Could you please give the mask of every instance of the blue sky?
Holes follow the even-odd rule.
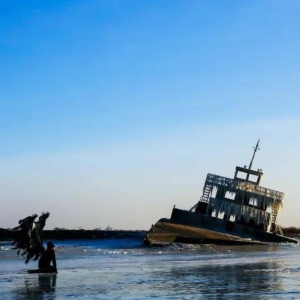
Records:
[[[300,24],[299,19],[300,5],[299,1],[144,1],[140,0],[130,1],[0,1],[0,163],[0,196],[3,204],[0,227],[12,226],[24,215],[48,210],[52,213],[48,223],[48,227],[89,228],[111,226],[117,228],[146,229],[160,217],[168,217],[173,205],[188,209],[199,199],[206,172],[232,176],[235,165],[246,165],[251,157],[251,147],[261,138],[261,150],[253,166],[266,170],[264,185],[286,192],[285,212],[280,219],[283,226],[300,226],[297,215],[300,208],[296,195],[300,193],[296,179],[299,168],[298,156],[300,120],[299,83]]]

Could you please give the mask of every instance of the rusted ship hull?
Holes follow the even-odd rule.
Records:
[[[145,244],[151,246],[165,245],[175,243],[203,244],[229,244],[240,245],[257,243],[261,244],[261,242],[249,240],[250,239],[243,239],[237,236],[223,234],[210,230],[183,225],[178,224],[174,224],[164,221],[158,221],[152,231],[148,232],[145,238]]]
[[[208,244],[206,243],[217,244],[225,244],[236,245],[255,244],[284,243],[298,243],[297,240],[272,233],[266,232],[241,224],[234,224],[235,228],[231,227],[229,223],[223,220],[215,218],[207,218],[206,216],[192,212],[174,208],[172,214],[171,219],[160,219],[151,229],[146,235],[145,240],[145,244],[150,246],[157,245],[162,245],[174,243]]]

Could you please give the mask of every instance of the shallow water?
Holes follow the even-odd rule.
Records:
[[[63,241],[55,241],[58,268],[59,274],[26,274],[27,269],[37,269],[37,261],[30,261],[27,267],[24,263],[25,259],[18,257],[15,250],[11,250],[9,243],[0,243],[0,299],[147,299],[151,298],[166,299],[300,299],[300,267],[299,263],[300,247],[296,245],[258,246],[210,246],[174,245],[163,248],[148,248],[143,246],[141,239],[105,239],[107,240]]]

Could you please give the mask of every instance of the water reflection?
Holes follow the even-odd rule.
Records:
[[[55,299],[56,275],[57,274],[38,274],[38,276],[31,275],[27,275],[30,277],[24,280],[24,285],[20,286],[16,289],[17,299],[34,299],[38,300]]]
[[[164,290],[173,291],[174,296],[183,295],[188,299],[196,297],[198,299],[227,299],[229,295],[232,300],[244,299],[248,297],[255,300],[266,299],[266,297],[283,290],[282,280],[273,270],[281,269],[281,262],[269,262],[250,264],[216,265],[204,266],[174,267],[162,272],[161,270],[153,276],[158,276],[165,279],[162,285],[156,287],[159,291]]]

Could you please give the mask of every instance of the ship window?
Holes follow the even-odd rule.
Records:
[[[247,173],[239,171],[236,176],[238,179],[242,179],[246,180],[247,174]]]
[[[256,183],[258,180],[258,176],[256,175],[251,175],[250,173],[249,180],[250,181]]]
[[[258,204],[258,202],[257,198],[251,197],[249,200],[249,205],[252,205],[257,206]]]
[[[212,198],[216,198],[218,188],[216,187],[214,187],[211,192],[211,196]]]
[[[234,215],[230,215],[230,217],[229,221],[234,222],[235,222],[236,218],[236,216]]]
[[[224,212],[220,213],[219,212],[218,217],[219,219],[223,219],[225,214]]]
[[[225,194],[224,198],[231,200],[235,200],[236,193],[235,192],[231,192],[227,191]]]

